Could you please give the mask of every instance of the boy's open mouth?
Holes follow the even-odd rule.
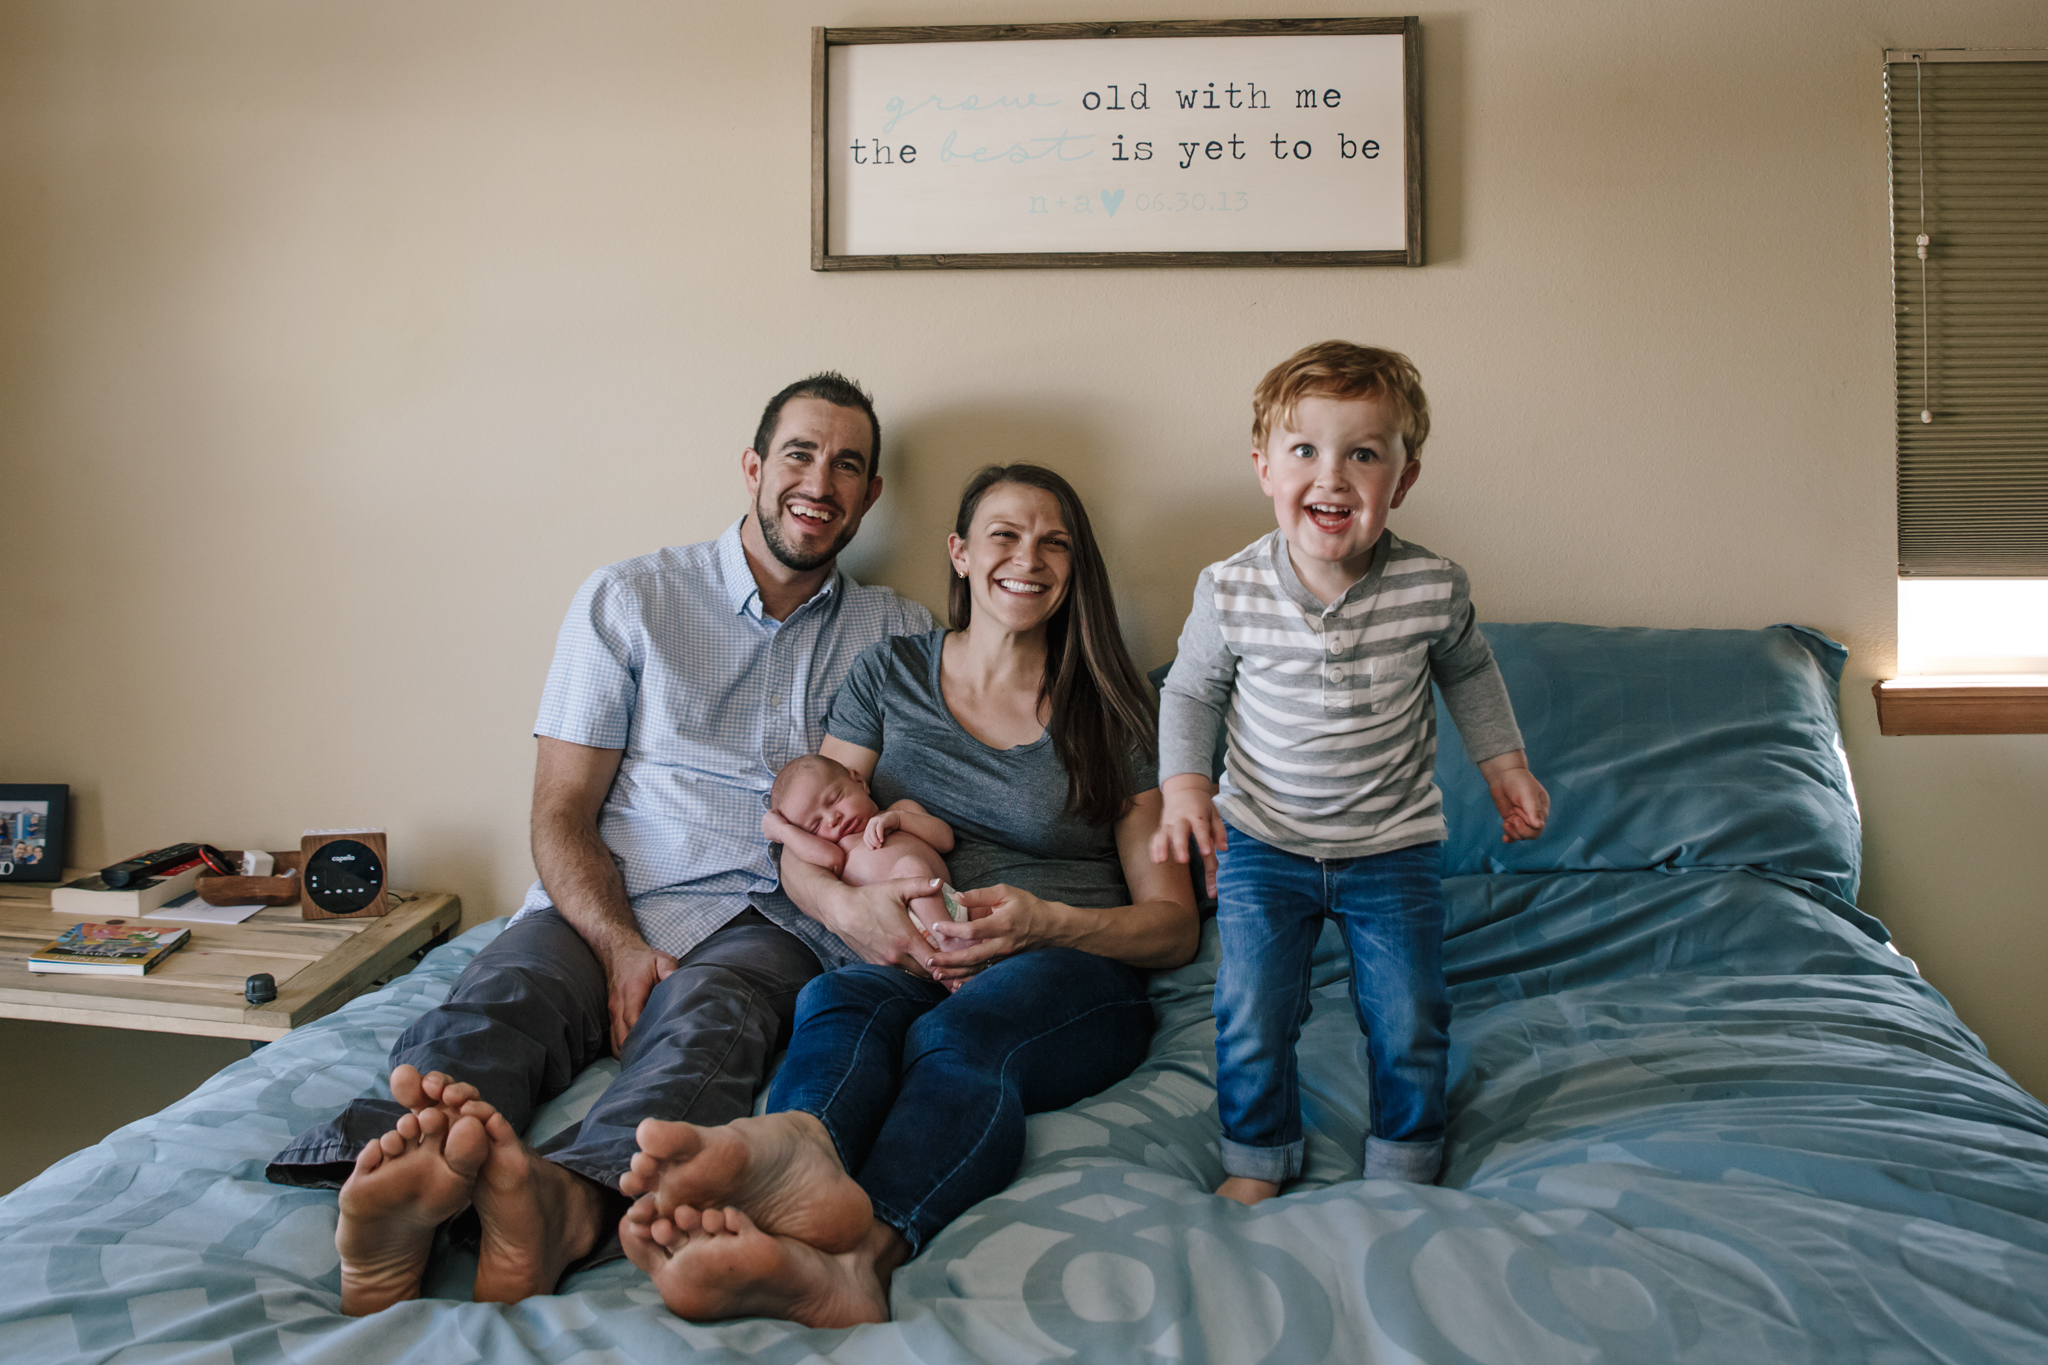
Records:
[[[1341,532],[1349,525],[1355,514],[1353,509],[1326,504],[1310,503],[1305,508],[1311,521],[1324,532],[1334,534]]]

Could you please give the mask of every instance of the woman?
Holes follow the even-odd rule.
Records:
[[[887,1320],[889,1276],[953,1218],[1010,1182],[1023,1156],[1025,1115],[1069,1105],[1125,1077],[1145,1055],[1153,1025],[1144,970],[1185,964],[1199,943],[1195,898],[1183,865],[1151,862],[1148,843],[1160,820],[1151,693],[1124,651],[1101,557],[1080,500],[1062,477],[1033,465],[986,468],[968,484],[951,537],[950,630],[884,642],[863,657],[834,702],[821,752],[863,776],[884,805],[910,794],[954,828],[951,876],[980,918],[947,928],[973,943],[944,953],[917,938],[905,902],[932,889],[921,878],[850,889],[826,870],[785,858],[784,890],[866,960],[815,979],[799,999],[795,1032],[762,1116],[710,1129],[650,1120],[639,1127],[640,1152],[623,1189],[641,1197],[620,1227],[627,1254],[653,1278],[670,1309],[689,1319],[776,1315],[821,1328]]]

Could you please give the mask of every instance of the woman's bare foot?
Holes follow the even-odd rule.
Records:
[[[773,1317],[816,1328],[837,1328],[890,1320],[886,1275],[891,1268],[884,1237],[900,1242],[891,1229],[875,1223],[859,1248],[833,1256],[791,1237],[767,1234],[737,1208],[678,1208],[674,1220],[658,1216],[651,1196],[640,1198],[619,1225],[626,1257],[651,1277],[667,1308],[689,1321],[712,1321],[745,1317]]]
[[[417,1296],[436,1227],[467,1206],[491,1146],[482,1121],[466,1116],[454,1118],[436,1106],[401,1116],[392,1131],[367,1144],[340,1193],[336,1243],[340,1255],[342,1311],[360,1316]]]
[[[422,1073],[409,1064],[400,1064],[390,1072],[389,1085],[394,1100],[416,1114],[427,1108],[438,1106],[449,1110],[452,1117],[460,1112],[467,1103],[479,1099],[479,1093],[474,1086],[464,1082],[457,1082],[443,1072]]]
[[[465,1116],[488,1110],[481,1124],[488,1146],[472,1195],[482,1229],[473,1299],[477,1302],[514,1303],[531,1296],[551,1294],[568,1265],[591,1251],[601,1230],[605,1202],[599,1185],[537,1155],[501,1115],[480,1100],[464,1104]]]
[[[1231,1176],[1216,1188],[1215,1194],[1249,1206],[1277,1196],[1281,1190],[1280,1184],[1251,1178]]]
[[[865,1192],[846,1172],[821,1121],[803,1111],[787,1111],[711,1127],[651,1119],[642,1121],[635,1132],[640,1149],[620,1187],[629,1197],[652,1195],[657,1213],[672,1218],[679,1209],[737,1208],[763,1233],[793,1238],[827,1254],[853,1250],[873,1227],[872,1206]]]

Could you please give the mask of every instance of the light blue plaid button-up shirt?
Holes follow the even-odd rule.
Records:
[[[656,949],[681,957],[750,904],[809,944],[828,967],[854,960],[842,943],[782,896],[760,823],[775,774],[793,758],[817,751],[830,703],[853,663],[869,646],[889,636],[927,632],[934,625],[927,609],[884,588],[862,587],[840,572],[782,622],[765,617],[736,523],[715,541],[666,549],[600,569],[585,582],[566,613],[534,733],[587,746],[625,750],[598,826],[618,865],[642,934]],[[520,915],[552,904],[538,880],[527,893]]]

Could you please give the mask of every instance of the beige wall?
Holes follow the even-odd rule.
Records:
[[[812,274],[807,268],[808,26],[1079,18],[1071,0],[897,5],[211,0],[15,0],[0,13],[0,569],[15,623],[0,672],[0,780],[69,780],[77,797],[74,861],[89,864],[177,837],[280,848],[310,825],[384,824],[401,884],[459,890],[475,919],[512,909],[525,885],[529,729],[562,607],[594,566],[717,531],[741,508],[736,459],[766,393],[813,367],[842,366],[876,390],[890,431],[884,510],[860,543],[857,570],[936,602],[943,523],[964,471],[988,459],[1038,458],[1075,476],[1107,537],[1141,663],[1167,656],[1196,569],[1268,524],[1244,461],[1248,385],[1300,343],[1336,334],[1401,346],[1422,365],[1439,418],[1425,477],[1398,527],[1467,564],[1488,617],[1685,626],[1809,622],[1852,647],[1844,709],[1868,827],[1866,899],[2016,1077],[2048,1095],[2046,738],[1879,739],[1866,688],[1893,665],[1889,300],[1881,50],[1902,44],[2048,47],[2048,12],[2035,2],[1471,3],[1425,15],[1429,267],[1424,269]],[[1116,17],[1239,17],[1256,0],[1117,0]],[[1287,2],[1276,13],[1357,12],[1359,6]]]

